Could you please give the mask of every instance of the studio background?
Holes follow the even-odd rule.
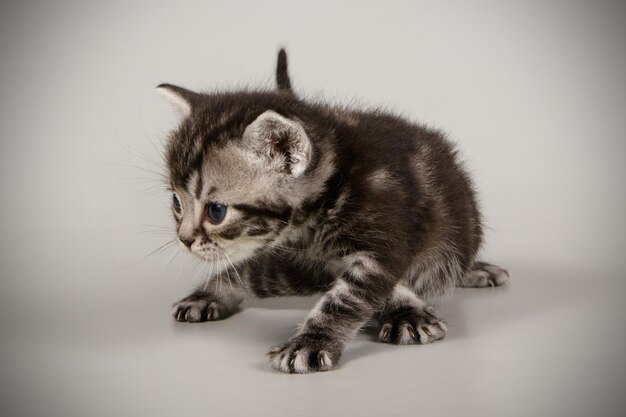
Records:
[[[0,370],[0,415],[14,416],[263,415],[271,416],[342,415],[397,415],[618,416],[626,414],[625,317],[626,227],[625,223],[626,101],[626,8],[624,2],[457,1],[449,2],[138,1],[60,2],[4,2],[0,7]],[[172,225],[169,212],[170,196],[159,183],[160,153],[168,131],[176,126],[177,116],[154,88],[164,81],[199,90],[244,86],[271,87],[277,49],[284,45],[289,52],[291,78],[298,93],[364,107],[380,105],[447,132],[458,144],[478,187],[488,230],[482,258],[507,267],[513,279],[509,288],[458,291],[438,308],[451,329],[446,339],[433,345],[400,347],[378,344],[367,331],[350,344],[337,371],[304,376],[273,373],[263,356],[269,347],[285,340],[315,299],[290,299],[247,303],[249,308],[225,321],[192,325],[173,322],[168,309],[200,280],[194,259],[174,247],[146,256],[174,236],[160,230]]]

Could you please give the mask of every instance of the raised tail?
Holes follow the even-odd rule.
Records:
[[[293,93],[291,86],[291,82],[289,77],[288,70],[287,54],[283,47],[281,48],[278,54],[276,69],[276,79],[277,87],[280,92]]]

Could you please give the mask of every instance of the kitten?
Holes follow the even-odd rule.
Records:
[[[188,250],[207,261],[211,271],[206,283],[174,306],[174,316],[177,321],[198,322],[223,319],[234,313],[244,298],[324,294],[292,338],[268,352],[270,365],[278,371],[302,373],[328,370],[336,366],[346,344],[367,321],[373,318],[380,322],[379,341],[397,344],[426,344],[445,338],[446,326],[426,302],[458,286],[483,287],[504,285],[508,280],[507,270],[475,259],[483,237],[481,219],[472,183],[458,160],[456,151],[443,134],[381,111],[364,111],[333,107],[299,97],[291,88],[285,50],[279,51],[276,71],[277,91],[242,91],[202,94],[164,83],[157,88],[180,108],[185,118],[169,138],[166,153],[173,214],[179,241]]]

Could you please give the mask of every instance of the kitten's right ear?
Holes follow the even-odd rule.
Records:
[[[189,116],[197,103],[199,98],[199,94],[181,87],[169,84],[161,84],[157,86],[157,91],[171,103],[172,103],[177,110],[184,116]]]
[[[267,110],[256,118],[252,123],[247,126],[243,134],[243,138],[250,147],[260,155],[280,164],[280,169],[296,177],[301,176],[306,170],[311,160],[312,154],[312,147],[311,142],[305,131],[303,126],[299,121],[289,119],[271,110]]]

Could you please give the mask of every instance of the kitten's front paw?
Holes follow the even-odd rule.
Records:
[[[380,319],[381,327],[378,337],[380,342],[403,345],[414,344],[428,344],[444,338],[447,330],[445,323],[434,315],[429,308],[425,310],[411,309],[406,312],[399,312],[387,315]]]
[[[322,371],[327,371],[336,366],[340,358],[343,349],[337,343],[333,343],[326,335],[316,334],[303,334],[294,337],[286,343],[275,347],[267,353],[270,364],[276,370],[287,373],[306,373]]]
[[[180,322],[197,322],[212,321],[222,319],[228,316],[228,312],[218,301],[206,296],[202,297],[192,295],[174,304],[172,311],[172,314],[175,319]]]

